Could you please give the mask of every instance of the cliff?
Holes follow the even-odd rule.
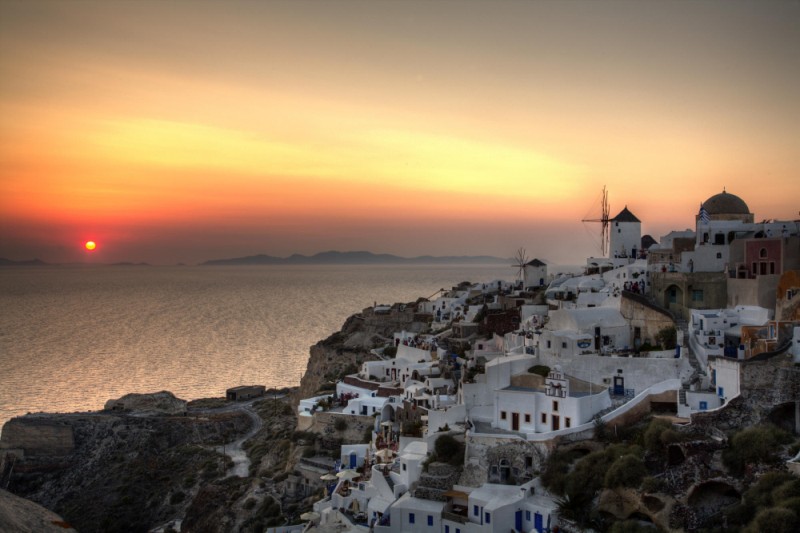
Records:
[[[414,303],[404,304],[395,303],[387,313],[376,313],[373,308],[366,308],[360,313],[350,316],[339,331],[311,347],[309,359],[296,396],[297,399],[315,396],[319,391],[332,391],[335,387],[335,381],[341,376],[357,372],[362,362],[377,359],[369,350],[384,346],[394,333],[399,331],[422,332],[428,327],[428,322],[415,314],[415,307]]]

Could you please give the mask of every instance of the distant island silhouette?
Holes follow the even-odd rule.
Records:
[[[409,258],[388,254],[376,254],[366,251],[341,252],[337,251],[327,251],[308,256],[297,254],[284,258],[266,255],[262,254],[236,258],[211,260],[200,263],[200,266],[273,265],[296,264],[434,264],[473,263],[508,264],[512,259],[482,255],[478,256],[432,256],[428,255]]]

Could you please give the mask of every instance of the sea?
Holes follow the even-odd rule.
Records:
[[[224,396],[226,388],[244,384],[262,384],[271,387],[297,386],[305,370],[310,346],[339,330],[348,317],[371,305],[414,301],[465,281],[478,282],[513,279],[516,274],[509,265],[423,265],[181,266],[64,266],[4,267],[0,269],[0,427],[10,418],[32,412],[82,412],[102,409],[106,401],[132,392],[143,393],[167,390],[186,400]]]

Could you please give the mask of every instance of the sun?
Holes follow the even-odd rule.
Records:
[[[87,241],[84,246],[85,246],[85,249],[89,251],[93,251],[96,247],[96,243],[93,241]]]

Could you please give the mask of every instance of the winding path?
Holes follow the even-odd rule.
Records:
[[[243,443],[255,435],[263,426],[263,422],[260,416],[252,410],[252,400],[250,402],[239,404],[232,408],[226,408],[226,410],[238,410],[243,412],[249,416],[253,422],[252,428],[243,436],[233,441],[214,448],[218,452],[226,455],[232,459],[234,465],[227,471],[227,477],[248,477],[249,473],[250,461],[242,447]]]

